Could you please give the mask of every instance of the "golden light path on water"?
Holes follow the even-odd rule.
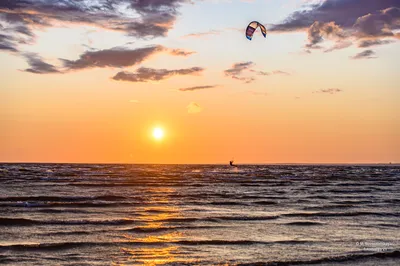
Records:
[[[167,264],[172,263],[186,263],[195,262],[184,258],[179,244],[174,244],[184,239],[185,235],[181,232],[171,232],[161,233],[170,226],[165,220],[184,218],[179,208],[175,206],[171,206],[171,200],[169,195],[174,194],[176,190],[172,188],[160,187],[155,188],[149,188],[144,191],[147,200],[145,204],[150,206],[138,207],[136,211],[142,213],[138,218],[142,225],[135,228],[147,233],[126,233],[121,236],[127,240],[127,244],[134,243],[131,247],[124,247],[120,249],[123,254],[124,260],[120,262],[115,262],[111,265],[130,265],[137,264],[150,266]],[[143,245],[136,245],[143,242]]]

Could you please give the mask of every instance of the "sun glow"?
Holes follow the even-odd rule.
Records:
[[[164,132],[162,128],[156,127],[158,128],[154,128],[153,133],[153,137],[157,140],[161,140],[164,136]]]

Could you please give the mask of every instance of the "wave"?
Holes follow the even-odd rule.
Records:
[[[160,222],[172,222],[170,223],[179,222],[198,222],[202,221],[211,222],[234,221],[257,221],[270,220],[277,219],[280,217],[278,216],[214,216],[216,217],[211,217],[191,218],[169,218],[160,220]]]
[[[356,212],[325,212],[305,213],[293,213],[281,214],[281,216],[290,217],[336,217],[367,216],[373,216],[394,217],[400,217],[400,213],[379,212],[358,211],[354,211]]]
[[[75,235],[89,235],[93,233],[93,231],[59,231],[59,232],[41,233],[38,235],[50,237],[57,236]],[[98,232],[105,232],[104,230],[102,231],[95,231]]]
[[[4,264],[16,262],[16,260],[9,258],[8,258],[4,256],[0,255],[0,263],[3,263]]]
[[[400,225],[396,224],[378,223],[380,224],[376,224],[376,226],[387,227],[400,228]]]
[[[40,224],[40,222],[35,220],[28,219],[22,218],[0,218],[0,226],[18,226],[35,225]]]
[[[210,202],[207,204],[214,205],[229,205],[227,206],[232,205],[246,205],[246,202],[240,202],[224,201],[212,201],[214,202]]]
[[[269,245],[280,244],[285,245],[306,244],[311,242],[309,241],[292,240],[284,241],[272,241],[268,242],[262,241],[238,240],[188,240],[166,241],[138,241],[131,240],[127,241],[101,242],[67,242],[45,243],[28,243],[22,244],[0,245],[0,251],[56,251],[69,249],[74,248],[94,247],[99,246],[107,246],[126,245],[130,246],[135,245],[155,245],[166,244],[185,245],[189,246],[194,245],[246,245]]]
[[[341,204],[346,205],[349,204],[369,204],[374,203],[374,201],[368,200],[362,200],[352,201],[348,200],[344,200],[342,201],[335,201],[332,203],[339,204],[341,205],[338,206],[342,206]]]
[[[96,212],[88,210],[72,208],[64,209],[44,208],[40,208],[42,209],[35,209],[35,212],[46,213],[66,213],[74,213],[85,214],[89,213],[92,214]]]
[[[300,208],[303,210],[313,210],[318,211],[316,210],[322,211],[326,210],[343,209],[349,209],[358,207],[357,204],[339,204],[335,203],[337,204],[331,204],[316,206],[307,206]]]
[[[400,258],[400,251],[395,250],[397,251],[379,253],[367,254],[357,254],[341,256],[333,257],[329,257],[318,259],[295,261],[278,261],[268,262],[246,263],[240,263],[234,265],[241,266],[251,266],[255,265],[260,266],[277,266],[300,265],[307,265],[314,264],[329,263],[352,262],[368,259],[375,259]]]
[[[275,196],[259,196],[253,195],[255,196],[249,195],[245,195],[247,196],[239,196],[236,198],[243,199],[250,199],[267,200],[284,200],[288,199],[287,197]]]
[[[37,220],[22,218],[0,218],[0,226],[22,226],[45,225],[125,225],[137,223],[137,221],[128,219],[101,220]]]
[[[108,245],[112,245],[113,243],[109,242],[111,243],[87,242],[62,242],[60,243],[38,243],[22,244],[4,245],[0,245],[0,252],[1,250],[22,251],[51,251],[51,250],[55,251],[69,249],[73,248],[89,246]]]
[[[350,193],[351,194],[358,194],[369,193],[373,190],[369,189],[361,189],[357,190],[355,189],[351,190],[335,189],[330,189],[332,190],[327,190],[326,192],[342,194]]]
[[[73,197],[63,196],[37,196],[15,197],[0,197],[0,202],[66,202],[87,201],[91,201],[95,200],[104,201],[124,201],[129,199],[129,198],[121,196],[109,195],[102,195],[104,196],[83,197],[77,196]]]
[[[319,222],[305,221],[298,221],[294,222],[289,222],[284,225],[295,226],[305,226],[324,225],[324,224]]]
[[[59,202],[24,202],[22,203],[0,203],[0,206],[14,207],[35,208],[53,207],[74,208],[86,208],[84,207],[91,208],[111,207],[126,206],[131,206],[136,204],[132,202],[117,202],[119,203],[113,202]]]
[[[183,245],[266,245],[281,244],[285,245],[306,244],[311,242],[309,241],[293,240],[271,241],[262,241],[240,240],[196,240],[198,241],[180,240],[182,241],[173,242]]]
[[[208,229],[213,229],[226,228],[226,226],[172,226],[168,227],[158,227],[154,228],[150,227],[138,227],[122,229],[120,231],[132,232],[137,233],[155,233],[174,230],[172,231],[181,230],[189,230]]]
[[[256,201],[252,202],[253,204],[262,205],[274,205],[278,204],[277,202],[273,201],[266,201],[260,200],[262,201]]]

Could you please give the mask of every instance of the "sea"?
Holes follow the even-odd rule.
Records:
[[[241,165],[234,167],[223,165],[47,164],[5,164],[0,164],[0,264],[7,265],[286,265],[400,265],[400,165]]]

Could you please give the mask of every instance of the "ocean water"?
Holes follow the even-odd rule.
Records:
[[[246,165],[235,168],[223,165],[95,165],[73,164],[0,164],[0,264],[9,265],[360,265],[400,265],[400,166],[354,166],[270,165]]]

